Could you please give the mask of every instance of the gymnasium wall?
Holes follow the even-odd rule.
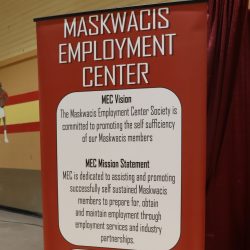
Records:
[[[123,0],[119,1],[111,0],[52,0],[46,0],[40,1],[28,0],[10,1],[0,0],[0,14],[1,18],[0,27],[0,81],[9,95],[9,99],[5,109],[8,127],[9,139],[9,144],[3,143],[3,132],[2,123],[0,126],[0,206],[12,207],[39,213],[42,213],[41,196],[40,146],[39,121],[39,102],[37,61],[36,50],[36,38],[34,18],[38,17],[100,9],[120,7],[163,2],[155,0]]]
[[[3,84],[4,89],[8,92],[9,98],[5,110],[8,127],[8,132],[9,144],[3,143],[3,129],[1,125],[0,130],[0,205],[28,210],[36,212],[41,212],[40,164],[39,117],[38,84],[37,74],[36,56],[8,65],[0,67],[0,80]]]

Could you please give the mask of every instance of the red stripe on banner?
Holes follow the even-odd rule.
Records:
[[[10,133],[14,133],[31,132],[40,131],[40,122],[32,122],[34,123],[17,124],[11,125],[7,125],[7,132]],[[4,133],[3,132],[3,126],[1,126],[0,129],[0,134]]]
[[[27,102],[34,101],[39,99],[39,91],[33,91],[35,92],[30,92],[18,95],[12,96],[10,96],[7,102],[7,105],[11,105],[21,103]]]

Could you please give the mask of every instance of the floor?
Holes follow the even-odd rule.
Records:
[[[19,249],[24,250],[43,250],[43,240],[42,235],[43,231],[42,224],[42,219],[34,216],[25,215],[4,210],[0,210],[0,250],[15,250]]]

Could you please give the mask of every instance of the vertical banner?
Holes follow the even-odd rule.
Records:
[[[41,118],[41,139],[44,213],[45,250],[74,250],[104,248],[149,250],[153,249],[200,250],[204,249],[205,154],[206,91],[206,3],[179,3],[132,7],[121,9],[106,10],[37,19],[37,29]]]

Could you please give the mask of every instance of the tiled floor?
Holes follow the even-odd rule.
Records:
[[[16,249],[25,250],[43,250],[43,246],[42,231],[43,231],[42,224],[42,219],[32,216],[25,215],[11,212],[0,209],[0,250],[18,250]]]

